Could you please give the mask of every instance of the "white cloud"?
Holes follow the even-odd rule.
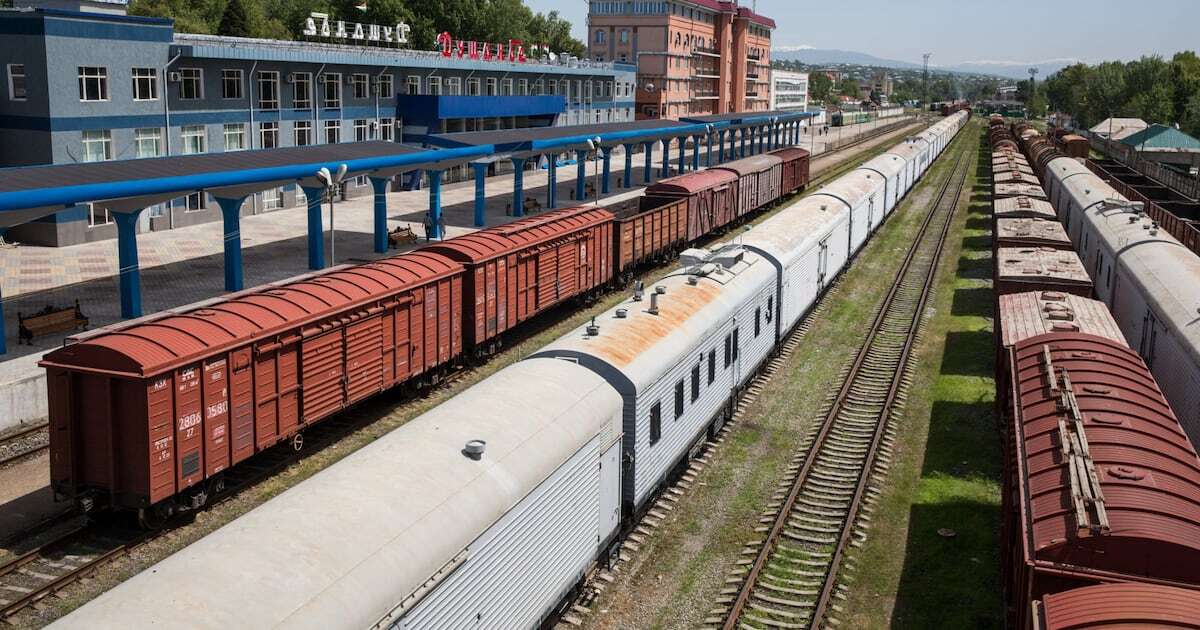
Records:
[[[810,45],[794,45],[790,46],[777,46],[772,48],[773,51],[778,52],[792,52],[804,50],[815,50],[817,47]]]

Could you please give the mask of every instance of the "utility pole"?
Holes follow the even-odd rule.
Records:
[[[1030,76],[1029,97],[1029,101],[1027,107],[1029,116],[1032,117],[1033,113],[1033,107],[1036,91],[1036,85],[1035,78],[1039,71],[1037,67],[1030,67],[1028,70]]]
[[[928,64],[932,53],[923,53],[923,88],[922,105],[927,111],[929,106],[928,81],[929,74],[928,73]]]

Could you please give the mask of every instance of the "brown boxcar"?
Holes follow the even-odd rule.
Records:
[[[1035,199],[1047,200],[1047,195],[1040,185],[1024,183],[1014,183],[1000,182],[994,184],[994,189],[993,196],[997,199],[1005,197],[1010,197],[1023,196]]]
[[[1060,332],[1029,338],[1009,349],[1011,411],[1008,419],[1014,452],[1008,457],[1004,476],[1002,538],[1004,579],[1013,628],[1029,627],[1030,603],[1048,594],[1100,582],[1125,581],[1194,586],[1200,584],[1200,460],[1141,357],[1122,343],[1078,332]]]
[[[993,215],[995,219],[1010,218],[1032,218],[1057,221],[1057,215],[1053,207],[1048,201],[1021,196],[996,199],[993,204]]]
[[[612,212],[598,207],[575,207],[554,210],[426,246],[419,251],[437,253],[462,263],[466,268],[464,287],[469,307],[461,313],[465,344],[477,353],[492,351],[499,336],[546,309],[610,283],[614,276],[613,244],[615,223]]]
[[[705,235],[713,233],[736,220],[738,199],[737,176],[733,171],[713,168],[668,178],[647,187],[640,206],[643,211],[651,210],[667,203],[682,200],[687,201],[687,240],[691,242]]]
[[[1090,144],[1088,140],[1081,136],[1073,134],[1067,134],[1062,137],[1060,143],[1062,151],[1065,155],[1072,158],[1083,159],[1087,158],[1090,153]]]
[[[997,296],[1012,293],[1041,290],[1055,290],[1092,298],[1093,284],[1077,254],[1072,251],[1064,251],[1041,247],[1001,247],[996,249],[994,286]]]
[[[1015,169],[1003,168],[993,168],[993,181],[996,183],[1019,183],[1040,186],[1041,182],[1036,175],[1022,171],[1020,168]]]
[[[625,204],[619,209],[611,209],[616,217],[618,238],[614,242],[615,251],[613,258],[618,272],[623,272],[635,266],[651,261],[660,260],[682,250],[688,242],[688,200],[655,198],[662,202],[656,207],[644,208],[631,204]]]
[[[1194,590],[1149,584],[1129,583],[1112,583],[1084,587],[1047,595],[1039,601],[1032,602],[1030,630],[1097,630],[1103,628],[1114,630],[1179,630],[1200,628],[1200,593]]]
[[[996,218],[994,235],[994,248],[1046,248],[1065,251],[1073,251],[1073,246],[1063,226],[1058,222],[1053,220],[1026,218]]]
[[[117,507],[141,509],[161,503],[188,489],[192,506],[203,503],[209,486],[204,481],[356,401],[456,360],[462,352],[461,327],[452,315],[461,309],[463,267],[440,256],[414,253],[270,285],[192,309],[185,308],[99,331],[44,357],[50,401],[51,484],[61,496],[107,500]]]
[[[782,159],[767,153],[728,162],[711,170],[726,170],[736,174],[738,193],[736,218],[742,218],[778,200],[781,196],[782,180]]]
[[[810,155],[809,151],[795,147],[786,147],[769,152],[782,160],[782,172],[781,195],[788,195],[804,189],[810,181]]]

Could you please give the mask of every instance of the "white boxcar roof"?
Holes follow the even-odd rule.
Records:
[[[999,247],[996,254],[996,277],[1000,280],[1028,281],[1035,279],[1058,280],[1087,284],[1091,284],[1091,279],[1076,253],[1072,251],[1057,250],[1046,247]]]
[[[889,179],[903,171],[907,164],[916,157],[917,150],[908,143],[903,143],[864,163],[859,169],[879,172]]]
[[[764,221],[742,236],[742,244],[761,252],[774,259],[785,269],[833,231],[840,224],[848,220],[849,208],[845,203],[831,197],[810,195],[798,200]]]
[[[588,370],[558,359],[527,359],[497,373],[118,586],[64,618],[56,625],[95,628],[314,628],[369,627],[430,578],[599,433],[608,432],[615,441],[620,435],[621,398],[604,380]],[[471,439],[487,441],[481,461],[470,460],[460,452]]]
[[[1008,347],[1035,336],[1052,332],[1076,331],[1100,336],[1127,345],[1123,334],[1106,306],[1103,302],[1060,291],[1030,291],[999,296],[998,310],[1001,328],[1003,346]]]
[[[663,278],[645,286],[645,295],[641,301],[625,300],[594,319],[600,333],[592,337],[586,334],[586,325],[576,329],[540,350],[538,355],[569,356],[573,354],[592,356],[619,371],[638,392],[661,379],[694,346],[730,317],[765,284],[775,287],[776,269],[764,258],[739,246],[725,245],[725,251],[742,250],[742,261],[727,269],[718,264],[713,272],[701,277],[695,285],[689,285],[687,270],[680,269]],[[651,296],[657,286],[664,286],[667,292],[658,298],[659,315],[650,314]],[[627,315],[623,319],[616,316],[617,309],[625,309]]]
[[[814,192],[811,196],[815,198],[824,197],[840,200],[851,206],[857,206],[865,202],[873,194],[884,191],[884,180],[878,173],[860,168],[844,175]],[[882,199],[879,199],[879,206],[882,211]]]
[[[1071,242],[1063,226],[1058,221],[1036,218],[999,218],[996,220],[995,237],[997,242],[1019,241],[1029,244],[1044,244],[1048,246],[1065,247],[1070,248]]]

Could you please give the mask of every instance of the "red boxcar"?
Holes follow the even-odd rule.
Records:
[[[465,288],[471,308],[462,312],[465,343],[477,353],[495,349],[492,341],[505,332],[548,308],[607,284],[614,276],[613,246],[615,221],[611,212],[598,206],[560,209],[468,234],[424,247],[420,251],[438,253],[461,263],[466,267]]]
[[[782,171],[781,195],[788,195],[804,189],[810,181],[810,151],[794,147],[786,147],[770,152],[770,154],[780,158],[782,162],[781,166]]]
[[[641,210],[647,211],[675,201],[685,200],[687,204],[687,241],[691,242],[705,235],[713,233],[737,219],[737,175],[732,171],[714,168],[677,176],[660,181],[646,188],[646,193],[641,202]]]
[[[1073,252],[1073,246],[1062,224],[1057,221],[1037,218],[996,218],[993,246],[999,248],[1045,248]]]
[[[262,287],[224,299],[97,331],[45,356],[40,365],[47,368],[51,454],[51,484],[58,494],[82,499],[90,497],[124,508],[145,509],[183,492],[194,508],[205,501],[210,479],[261,450],[293,436],[336,411],[409,378],[431,372],[457,359],[463,350],[461,328],[454,314],[461,310],[463,267],[440,256],[414,253]]]
[[[619,272],[647,262],[660,260],[681,250],[688,242],[688,203],[686,199],[660,199],[660,205],[648,208],[639,208],[640,199],[624,204],[622,208],[610,208],[616,217],[618,237],[614,244],[614,257]]]
[[[1150,630],[1195,629],[1200,627],[1200,593],[1193,590],[1146,584],[1128,583],[1115,583],[1083,587],[1045,596],[1042,600],[1032,603],[1032,617],[1029,630],[1094,630],[1104,628],[1115,630]]]
[[[728,170],[738,176],[738,209],[736,214],[738,218],[746,216],[778,200],[782,193],[782,160],[776,155],[762,154],[729,162],[713,168],[716,170]]]
[[[1047,594],[1106,581],[1136,581],[1175,585],[1200,585],[1200,460],[1142,359],[1122,343],[1078,332],[1055,332],[1027,339],[1009,349],[1011,411],[1005,421],[1010,427],[1014,451],[1006,460],[1001,547],[1007,555],[1002,563],[1011,617],[1010,627],[1029,627],[1030,602]]]

